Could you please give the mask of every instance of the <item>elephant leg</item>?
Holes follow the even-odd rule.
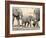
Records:
[[[26,28],[28,26],[28,22],[26,22]]]
[[[36,22],[35,27],[38,27],[38,23],[37,24]]]
[[[26,23],[24,22],[22,22],[22,26],[25,27]]]
[[[28,20],[27,22],[27,27],[31,26],[30,25],[30,22]]]
[[[24,25],[22,20],[22,27]]]
[[[35,27],[39,27],[39,26],[38,22],[37,22]]]
[[[14,17],[13,15],[12,26],[14,26]]]
[[[26,23],[25,21],[25,26],[23,27],[26,27]]]
[[[34,28],[36,24],[34,22],[33,24]]]
[[[29,21],[29,27],[31,27],[31,21]]]
[[[29,25],[31,28],[31,23],[29,21]]]
[[[29,22],[27,22],[26,25],[27,28],[29,26]]]
[[[14,17],[13,15],[12,24],[12,30],[14,30]]]
[[[40,22],[39,20],[38,22],[38,27],[40,28],[39,24]]]
[[[25,28],[27,23],[25,22],[24,22],[23,25]]]
[[[17,26],[20,26],[19,19],[15,18],[17,19],[17,24],[18,22]]]

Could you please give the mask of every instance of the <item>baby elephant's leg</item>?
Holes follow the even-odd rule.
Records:
[[[29,24],[27,23],[29,22],[26,22],[26,26],[27,28]]]

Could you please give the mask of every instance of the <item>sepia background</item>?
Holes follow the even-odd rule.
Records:
[[[21,17],[22,19],[21,20],[23,19],[24,21],[29,20],[31,25],[27,25],[27,22],[25,26],[25,29],[26,29],[26,27],[29,29],[29,28],[34,27],[33,25],[33,21],[32,21],[32,23],[31,22],[30,19],[32,19],[33,20],[34,19],[35,20],[35,18],[40,19],[40,8],[35,8],[35,7],[33,8],[33,7],[13,7],[14,10],[14,12],[13,12],[14,14],[18,14],[16,12],[20,12],[20,13],[22,17]],[[17,20],[16,17],[14,17],[14,24],[13,25],[14,26],[14,30],[18,28],[19,30],[20,28],[18,27],[20,25],[18,23],[19,21],[17,22]],[[37,27],[34,28],[32,28],[32,31],[33,29],[41,29],[39,28],[40,27],[40,24],[39,23]],[[16,11],[15,9],[18,9],[18,11]],[[17,26],[17,28],[15,28],[15,26]],[[21,22],[21,25],[23,21]],[[30,17],[29,17],[30,16]],[[32,17],[32,18],[31,18]],[[40,22],[39,22],[40,23]],[[18,26],[17,26],[18,25]],[[23,25],[22,25],[23,26]],[[21,26],[20,26],[21,27]],[[21,29],[22,29],[22,28]]]

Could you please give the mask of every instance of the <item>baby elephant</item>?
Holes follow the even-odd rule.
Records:
[[[29,25],[31,28],[31,16],[23,16],[22,19],[22,24],[24,27],[28,27]]]

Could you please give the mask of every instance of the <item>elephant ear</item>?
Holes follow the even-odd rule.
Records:
[[[13,15],[16,16],[23,16],[22,11],[21,9],[17,7],[18,8],[13,8]]]
[[[20,8],[13,7],[13,11],[12,9],[13,13],[13,15],[16,16],[20,15],[19,14],[19,13],[18,9]]]

